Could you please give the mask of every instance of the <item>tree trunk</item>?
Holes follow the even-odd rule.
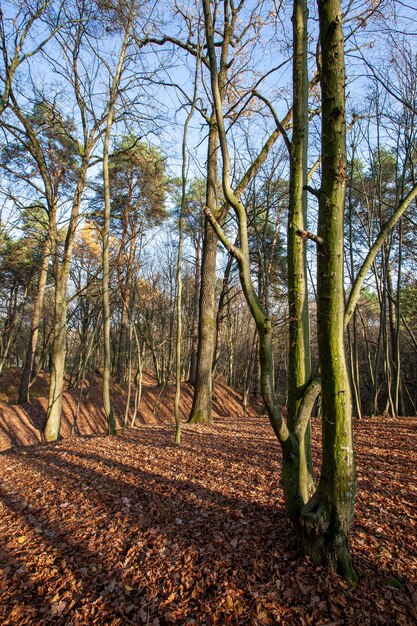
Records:
[[[196,379],[197,360],[198,340],[198,335],[199,321],[198,317],[200,286],[200,269],[201,247],[201,228],[199,224],[198,228],[198,232],[196,248],[196,264],[194,278],[193,310],[192,333],[192,343],[190,365],[190,372],[188,382],[194,386]]]
[[[51,365],[51,369],[47,416],[44,431],[45,441],[57,441],[60,437],[60,430],[62,407],[62,395],[64,378],[66,350],[67,310],[67,301],[66,292],[75,234],[77,226],[80,206],[85,185],[92,145],[91,144],[85,148],[72,205],[69,223],[64,245],[64,252],[61,264],[58,258],[58,253],[56,221],[56,215],[49,216],[55,225],[54,231],[50,237],[51,251],[55,276],[54,329]]]
[[[66,331],[67,299],[66,294],[67,280],[67,276],[64,268],[60,268],[56,278],[55,299],[54,322],[54,331],[52,353],[47,416],[44,434],[46,441],[57,441],[60,437],[60,431],[62,408],[62,398],[65,368],[66,346]]]
[[[33,368],[39,333],[39,327],[43,305],[44,296],[48,270],[49,260],[49,256],[47,252],[47,242],[43,252],[43,257],[39,275],[39,280],[37,292],[33,310],[30,338],[27,351],[26,358],[20,385],[18,403],[22,404],[29,401],[29,392],[30,380]]]
[[[104,198],[104,212],[102,261],[103,265],[102,290],[103,318],[103,335],[104,349],[103,372],[102,391],[103,403],[108,426],[108,434],[117,434],[117,430],[110,395],[111,346],[110,330],[110,306],[109,283],[109,275],[110,271],[109,258],[110,203],[110,190],[108,162],[111,124],[112,120],[110,114],[109,115],[103,149],[103,176]]]
[[[294,429],[301,401],[311,376],[309,309],[307,281],[306,241],[296,233],[306,229],[307,219],[307,200],[305,188],[307,181],[308,122],[308,93],[307,32],[308,10],[306,0],[294,0],[293,11],[293,126],[292,139],[290,147],[290,178],[288,228],[288,278],[289,324],[288,413],[287,423],[290,430]],[[299,484],[300,494],[296,494],[297,502],[306,503],[314,491],[314,476],[311,452],[310,427],[308,422],[303,434],[303,440],[299,442]],[[292,510],[296,504],[288,502],[294,492],[292,488],[286,495],[287,506]]]
[[[117,377],[119,384],[124,385],[126,381],[126,366],[128,350],[129,323],[128,308],[128,303],[123,300],[122,303],[122,309],[120,330],[119,337],[119,346],[117,362]]]
[[[196,374],[192,407],[188,422],[193,423],[201,423],[210,424],[212,420],[212,368],[214,351],[216,324],[215,302],[216,268],[218,237],[206,219],[205,223],[201,273],[201,278],[199,312],[199,335]],[[217,207],[217,197],[218,179],[217,175],[218,159],[218,132],[213,112],[210,123],[208,148],[206,205],[216,217],[220,218]]]
[[[195,74],[193,101],[186,119],[183,130],[182,153],[181,190],[181,202],[178,229],[178,249],[176,273],[177,288],[176,309],[176,320],[177,324],[175,348],[175,386],[174,415],[176,427],[175,430],[174,443],[178,446],[181,442],[181,423],[180,408],[181,386],[181,351],[182,329],[182,287],[183,289],[182,272],[183,236],[184,218],[186,195],[187,171],[187,134],[189,122],[193,116],[197,92],[199,62],[197,60]]]
[[[355,498],[356,473],[353,452],[352,429],[352,406],[344,344],[343,239],[346,174],[346,147],[344,43],[340,0],[318,0],[322,65],[321,85],[322,93],[322,177],[319,202],[318,235],[323,242],[318,248],[317,274],[318,278],[317,297],[318,344],[322,383],[322,420],[323,452],[321,477],[317,491],[305,507],[302,514],[303,538],[304,548],[316,564],[327,564],[355,584],[358,578],[352,566],[348,543]]]
[[[110,275],[109,252],[110,241],[109,237],[110,229],[111,206],[109,172],[109,152],[111,131],[113,123],[115,107],[126,53],[129,42],[130,31],[133,18],[133,5],[125,27],[124,38],[122,43],[117,66],[110,89],[106,127],[103,145],[103,180],[104,202],[103,244],[102,255],[103,267],[102,290],[103,316],[103,334],[104,350],[102,396],[108,427],[109,435],[117,434],[116,422],[110,396],[111,345],[110,326],[110,304],[109,281]]]
[[[212,372],[214,378],[218,359],[219,355],[218,352],[218,347],[219,335],[225,302],[229,287],[229,281],[234,257],[230,256],[227,263],[224,274],[222,284],[222,288],[220,293],[216,316],[215,333],[215,338],[213,355],[213,359]]]

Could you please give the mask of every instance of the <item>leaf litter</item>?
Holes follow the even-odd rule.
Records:
[[[266,418],[255,416],[219,417],[211,427],[184,425],[182,446],[172,446],[173,423],[143,425],[112,437],[72,438],[55,444],[7,451],[0,456],[1,495],[0,536],[0,623],[5,624],[127,625],[258,625],[417,624],[416,550],[417,488],[415,473],[417,450],[417,418],[355,420],[355,430],[358,472],[358,492],[351,549],[361,581],[357,590],[351,590],[340,577],[302,558],[285,514],[280,478],[280,451]],[[313,421],[315,448],[319,437],[319,422]]]

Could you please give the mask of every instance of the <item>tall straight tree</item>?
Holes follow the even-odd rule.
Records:
[[[54,318],[54,332],[51,365],[51,379],[49,393],[47,420],[53,419],[54,426],[53,433],[59,432],[65,359],[66,335],[66,286],[70,267],[72,247],[85,180],[92,146],[86,148],[80,160],[78,143],[73,135],[75,127],[72,119],[63,116],[56,105],[44,99],[36,103],[31,114],[25,112],[25,96],[17,92],[12,85],[9,93],[10,101],[9,107],[21,126],[4,124],[18,142],[9,155],[12,166],[7,165],[7,170],[21,178],[16,169],[21,163],[20,156],[39,174],[40,186],[36,177],[28,183],[45,198],[48,217],[48,231],[47,238],[53,265],[55,281]],[[61,196],[66,197],[71,203],[69,224],[65,238],[63,255],[60,263],[60,236],[58,224],[58,213]],[[52,434],[52,439],[56,439],[58,435]],[[48,429],[47,440],[50,436]]]
[[[344,43],[340,0],[318,0],[320,36],[320,46],[322,58],[321,80],[322,124],[321,148],[322,168],[321,188],[318,193],[319,203],[317,254],[317,306],[318,346],[322,385],[322,464],[320,482],[314,495],[306,506],[302,516],[305,547],[316,564],[329,564],[351,581],[356,581],[357,577],[352,566],[348,543],[355,498],[356,474],[353,450],[352,429],[352,407],[349,377],[346,365],[344,338],[344,294],[343,237],[346,181],[346,135]]]
[[[181,422],[180,411],[181,381],[181,351],[182,329],[182,287],[183,289],[182,272],[183,236],[186,199],[187,169],[187,135],[188,127],[194,113],[195,104],[197,92],[199,65],[199,58],[197,58],[195,72],[193,100],[184,124],[182,147],[181,193],[181,198],[178,229],[178,245],[177,268],[176,276],[177,278],[177,294],[176,309],[177,325],[176,338],[175,361],[175,380],[176,386],[174,404],[174,415],[176,426],[174,440],[175,444],[180,444],[181,440]]]
[[[199,309],[198,344],[193,400],[189,421],[191,423],[211,423],[212,417],[212,368],[215,340],[216,325],[215,304],[216,269],[218,237],[206,219],[204,230]],[[217,219],[221,221],[222,213],[218,200],[218,133],[214,111],[210,117],[207,162],[207,174],[206,205]],[[227,71],[224,67],[223,72],[224,79]]]
[[[51,370],[47,415],[44,431],[45,441],[57,441],[60,437],[60,433],[66,354],[67,310],[67,288],[76,231],[78,226],[81,205],[86,186],[88,173],[94,149],[100,137],[102,119],[90,118],[89,99],[92,95],[93,83],[84,75],[82,53],[88,35],[84,24],[95,19],[94,7],[89,6],[85,1],[75,7],[74,19],[76,26],[63,30],[59,35],[60,51],[65,62],[56,66],[57,73],[61,72],[72,87],[81,123],[82,139],[72,138],[80,153],[80,161],[72,199],[68,225],[61,258],[59,258],[59,244],[58,233],[54,231],[51,241],[51,252],[54,263],[55,273],[54,325]]]
[[[109,169],[109,151],[112,126],[114,121],[116,103],[118,98],[125,59],[129,44],[135,13],[135,0],[131,0],[123,8],[126,12],[115,13],[123,26],[124,34],[120,49],[117,65],[110,85],[105,132],[103,146],[103,183],[104,203],[102,241],[102,261],[103,265],[102,288],[104,353],[103,372],[102,393],[109,434],[117,434],[116,422],[110,396],[111,343],[110,336],[110,298],[109,287],[110,265],[109,261],[111,204]]]
[[[48,249],[48,237],[44,237],[43,245],[41,245],[42,259],[39,271],[38,283],[33,308],[30,335],[25,362],[22,374],[19,391],[18,403],[22,404],[29,401],[29,390],[37,346],[40,323],[42,313],[44,297],[47,280],[48,268],[50,259]]]
[[[307,0],[293,0],[293,126],[291,143],[289,144],[290,160],[289,208],[287,240],[289,319],[289,359],[288,382],[288,427],[293,429],[297,419],[298,412],[303,395],[311,376],[309,309],[307,281],[306,250],[305,241],[297,233],[306,229],[307,219],[307,193],[305,187],[307,183],[308,127],[308,98],[309,86],[307,56],[308,16]],[[302,505],[307,502],[314,489],[311,455],[310,428],[308,424],[300,442],[299,487],[300,491],[295,500],[287,500],[287,509],[295,507],[294,515],[298,516]]]

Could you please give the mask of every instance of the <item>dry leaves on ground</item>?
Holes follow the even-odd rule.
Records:
[[[352,539],[355,563],[361,578],[360,588],[352,592],[337,575],[313,567],[307,559],[301,559],[285,514],[280,483],[280,451],[265,417],[219,418],[211,428],[184,426],[182,447],[172,447],[173,424],[146,425],[113,437],[97,436],[84,439],[70,439],[57,444],[5,452],[0,456],[1,494],[0,620],[2,624],[109,624],[113,625],[218,624],[316,624],[403,624],[416,624],[416,541],[417,498],[415,476],[417,425],[416,418],[365,420],[355,423],[359,477],[358,500]],[[314,438],[318,438],[319,422],[313,423]]]

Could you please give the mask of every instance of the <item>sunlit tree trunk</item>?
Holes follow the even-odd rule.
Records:
[[[90,156],[91,145],[89,150],[85,152],[83,158],[83,163],[80,169],[64,246],[63,262],[59,262],[57,236],[51,238],[51,251],[53,258],[56,285],[55,286],[53,341],[47,415],[44,430],[45,441],[57,441],[60,437],[60,430],[62,410],[62,397],[64,382],[66,347],[67,317],[67,286],[75,234],[77,226],[82,194],[85,187],[87,172]]]
[[[198,338],[198,330],[199,326],[198,322],[199,308],[200,280],[201,250],[201,228],[199,224],[196,245],[196,263],[194,277],[193,311],[192,330],[192,343],[190,363],[190,370],[188,382],[192,385],[195,385],[197,362]]]
[[[397,285],[395,303],[396,322],[394,331],[393,354],[395,366],[395,380],[394,399],[397,415],[405,415],[405,410],[403,392],[403,387],[401,379],[401,356],[400,341],[401,319],[401,287],[402,269],[403,247],[403,235],[402,220],[400,220],[398,232],[399,232],[398,268],[397,279]]]
[[[176,307],[176,320],[177,324],[175,352],[175,386],[174,415],[176,427],[175,430],[174,443],[179,445],[181,441],[181,418],[179,409],[181,393],[181,352],[182,330],[182,287],[183,289],[182,272],[183,236],[187,178],[187,133],[189,124],[193,116],[197,92],[199,60],[197,58],[195,73],[193,99],[192,104],[186,118],[183,131],[182,152],[181,189],[181,199],[179,220],[178,227],[178,249],[176,273],[177,290]]]
[[[103,403],[107,421],[109,434],[116,434],[117,432],[113,409],[110,396],[110,381],[111,367],[110,306],[109,281],[110,268],[109,255],[110,237],[109,239],[110,223],[110,189],[108,164],[110,135],[112,121],[109,114],[103,150],[103,176],[104,198],[104,219],[102,237],[103,241],[102,258],[103,267],[102,288],[103,318],[103,332],[104,352],[102,389]]]
[[[322,396],[322,422],[323,448],[321,479],[316,492],[303,511],[304,547],[316,564],[327,564],[355,583],[358,577],[353,569],[349,549],[349,535],[354,506],[356,478],[352,436],[352,407],[348,373],[346,365],[344,341],[343,236],[346,177],[346,147],[344,43],[340,0],[318,0],[322,65],[321,85],[322,93],[322,176],[319,201],[318,235],[322,240],[322,244],[318,245],[317,266],[317,298],[318,345],[321,370]]]
[[[308,12],[306,0],[294,0],[293,9],[293,121],[292,140],[290,146],[290,177],[288,227],[288,278],[289,324],[288,415],[287,422],[290,429],[294,429],[301,400],[311,377],[310,338],[306,254],[306,241],[296,233],[307,229],[307,200],[305,187],[307,183],[308,124],[308,88],[309,84],[307,60],[307,32]],[[299,442],[299,493],[293,502],[294,489],[286,493],[287,506],[291,511],[307,501],[314,491],[314,483],[311,454],[310,427],[307,423],[303,437]],[[298,517],[300,510],[293,514]]]
[[[226,265],[222,283],[222,288],[220,293],[216,316],[215,333],[215,342],[213,356],[213,361],[212,372],[214,377],[215,375],[218,359],[219,355],[218,352],[219,335],[221,326],[221,322],[226,302],[226,297],[228,292],[230,275],[232,267],[234,257],[230,256]]]
[[[212,367],[214,352],[216,325],[215,300],[216,268],[218,237],[206,219],[205,225],[202,256],[199,313],[199,324],[197,362],[192,409],[189,418],[189,423],[212,423]],[[220,218],[218,210],[218,177],[217,173],[218,165],[218,132],[214,112],[210,121],[207,163],[207,178],[206,205],[216,218]]]
[[[109,171],[109,152],[111,132],[123,68],[124,61],[129,43],[130,31],[133,18],[133,5],[132,5],[127,23],[116,69],[112,82],[109,95],[109,102],[106,123],[106,128],[103,145],[103,180],[104,202],[104,219],[102,236],[103,240],[102,258],[103,266],[102,289],[103,317],[103,331],[104,353],[102,391],[103,403],[110,435],[117,433],[116,422],[110,396],[110,375],[111,371],[110,300],[109,286],[110,270],[109,256],[110,244],[110,228],[111,206]]]
[[[359,371],[358,358],[357,323],[356,309],[353,315],[352,325],[347,324],[347,329],[349,345],[349,352],[350,370],[353,394],[355,400],[356,410],[356,414],[358,418],[362,418]],[[352,282],[354,275],[354,248],[353,225],[353,202],[352,195],[353,179],[355,151],[353,146],[349,179],[348,208],[349,242],[349,251],[350,271]]]

